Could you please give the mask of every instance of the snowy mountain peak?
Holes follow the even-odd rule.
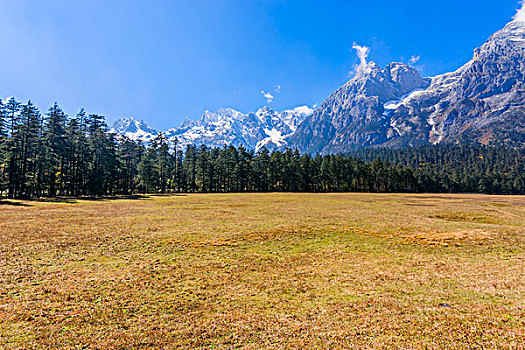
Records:
[[[269,107],[268,106],[264,106],[255,112],[255,115],[259,117],[270,115],[275,113],[275,111]]]
[[[182,123],[181,122],[180,128],[184,128],[191,127],[194,123],[195,125],[195,121],[190,119],[189,117],[186,117]]]
[[[431,143],[464,139],[475,139],[483,143],[494,141],[514,142],[520,138],[520,129],[523,122],[523,99],[525,68],[525,18],[517,20],[518,14],[514,21],[510,22],[501,30],[492,35],[483,45],[475,50],[473,59],[455,71],[434,77],[430,86],[423,90],[417,90],[405,96],[394,103],[385,104],[388,143],[395,146],[420,143],[425,139]],[[525,10],[521,9],[521,14],[525,17]]]
[[[131,117],[126,117],[118,120],[114,123],[112,128],[110,132],[121,135],[125,136],[133,140],[138,140],[149,141],[159,133],[145,124],[143,120],[136,120]]]
[[[200,123],[204,123],[217,122],[219,118],[220,117],[216,114],[218,113],[214,113],[208,110],[206,110],[203,114],[199,120]]]
[[[524,3],[523,1],[522,6],[517,12],[513,19],[513,22],[522,23],[524,23],[525,25],[525,1]]]
[[[513,21],[509,23],[501,30],[492,35],[482,47],[476,49],[475,54],[475,60],[481,53],[487,53],[504,50],[504,48],[510,45],[517,49],[521,49],[525,48],[525,21]]]

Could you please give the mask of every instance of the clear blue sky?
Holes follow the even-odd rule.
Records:
[[[430,76],[456,69],[470,59],[474,48],[482,44],[490,35],[510,21],[518,6],[516,0],[437,1],[403,0],[393,1],[308,0],[0,0],[0,33],[2,40],[0,59],[0,98],[15,96],[22,101],[32,100],[44,111],[56,100],[68,114],[74,114],[83,106],[88,112],[104,114],[110,123],[124,115],[146,120],[151,126],[162,129],[178,125],[186,116],[197,118],[204,110],[231,107],[247,112],[268,104],[261,91],[271,92],[275,97],[270,106],[279,109],[322,102],[330,93],[346,81],[358,60],[351,48],[353,42],[371,47],[370,59],[383,66],[391,61],[408,61],[413,56],[421,56],[416,64],[424,75]]]

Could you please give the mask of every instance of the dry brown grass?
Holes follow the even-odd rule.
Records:
[[[525,197],[458,195],[282,194],[232,194],[153,197],[139,200],[81,201],[69,203],[0,203],[0,348],[121,349],[137,348],[226,349],[337,349],[341,348],[388,349],[525,349]]]

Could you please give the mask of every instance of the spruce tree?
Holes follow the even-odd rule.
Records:
[[[4,131],[8,136],[4,146],[4,157],[7,159],[6,184],[8,191],[8,197],[13,198],[16,196],[15,191],[15,187],[18,182],[19,174],[19,170],[17,167],[17,162],[16,158],[20,145],[16,144],[18,140],[12,137],[20,120],[19,112],[22,105],[13,98],[11,98],[4,104],[5,127]]]
[[[196,147],[192,145],[188,145],[186,149],[185,155],[183,161],[183,171],[186,182],[185,190],[191,192],[196,192],[198,188],[197,187],[196,179],[197,175],[197,154]]]
[[[163,133],[159,133],[157,137],[152,140],[152,146],[155,150],[157,172],[159,177],[159,189],[160,193],[166,193],[168,188],[170,175],[169,175],[172,169],[171,158],[169,152],[169,146],[168,141],[166,137]]]
[[[2,199],[4,191],[5,191],[7,182],[6,173],[8,165],[8,160],[6,151],[7,135],[6,121],[5,110],[5,106],[2,100],[0,100],[0,200]]]
[[[67,116],[56,103],[49,108],[43,134],[44,158],[45,165],[47,172],[47,187],[49,196],[53,197],[57,195],[58,191],[64,187],[64,178],[67,174],[64,174],[64,168],[66,157],[66,145],[67,141],[66,134],[66,130]]]
[[[159,176],[158,169],[156,165],[156,151],[154,147],[149,147],[144,154],[138,168],[139,182],[140,187],[144,193],[155,193],[159,185]]]
[[[118,167],[116,147],[116,141],[113,135],[107,133],[108,129],[103,116],[93,114],[88,117],[87,124],[88,138],[89,142],[88,146],[89,158],[87,176],[87,184],[86,186],[88,194],[97,196],[111,194],[114,192],[115,182],[118,171]]]
[[[20,151],[19,158],[19,167],[20,175],[18,176],[19,182],[16,186],[18,192],[17,197],[26,198],[30,198],[38,194],[39,190],[38,173],[40,169],[40,164],[42,151],[40,139],[41,135],[41,115],[37,108],[30,101],[25,105],[23,105],[20,115],[20,123],[15,130],[13,137],[19,139]]]

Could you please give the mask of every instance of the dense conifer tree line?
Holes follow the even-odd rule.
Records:
[[[198,192],[262,192],[279,191],[302,192],[461,192],[515,194],[525,194],[525,154],[523,148],[468,146],[434,146],[396,150],[382,149],[367,149],[344,156],[339,155],[313,156],[288,149],[284,151],[269,151],[265,149],[255,153],[242,147],[211,148],[204,146],[189,146],[183,151],[176,147],[171,149],[165,136],[160,134],[147,145],[111,134],[103,117],[95,114],[88,115],[83,109],[75,117],[68,117],[56,103],[44,115],[30,102],[23,104],[12,99],[0,104],[0,195],[11,198],[26,198],[68,196],[94,196],[141,193]]]
[[[366,149],[352,152],[348,155],[368,162],[378,158],[388,163],[413,169],[419,186],[419,191],[432,192],[448,192],[455,193],[460,192],[506,194],[525,194],[525,148],[502,146],[459,145],[444,144],[444,145],[413,148],[406,148],[394,150],[385,148],[377,149]]]

